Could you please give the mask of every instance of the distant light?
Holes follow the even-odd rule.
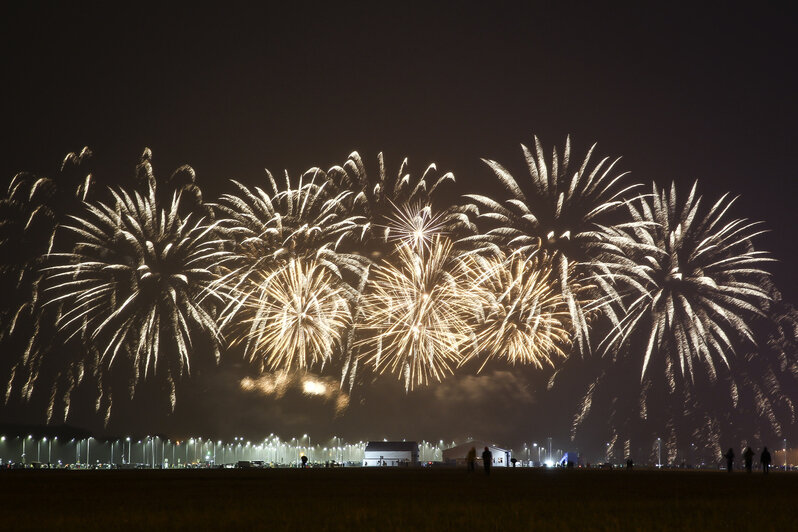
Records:
[[[550,468],[554,466],[554,462],[551,460],[547,460],[544,462],[545,466]]]
[[[305,380],[302,385],[303,387],[303,392],[308,395],[323,395],[327,392],[327,387],[322,383],[317,381]]]

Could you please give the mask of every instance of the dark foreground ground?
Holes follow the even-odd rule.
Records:
[[[761,474],[679,471],[494,470],[488,478],[480,471],[470,475],[464,470],[434,469],[324,469],[302,470],[279,469],[244,471],[220,470],[149,471],[0,471],[0,530],[79,530],[84,532],[131,529],[168,530],[377,530],[381,531],[430,530],[798,530],[798,474],[772,472],[767,478]]]

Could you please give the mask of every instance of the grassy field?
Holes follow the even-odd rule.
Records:
[[[798,474],[772,472],[767,478],[761,474],[685,471],[494,470],[490,476],[453,469],[316,469],[300,470],[278,469],[272,470],[90,471],[0,471],[0,530],[79,530],[84,532],[135,529],[164,530],[381,530],[720,530],[795,530],[798,525]]]

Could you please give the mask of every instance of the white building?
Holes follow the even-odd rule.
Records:
[[[363,466],[403,466],[418,465],[419,461],[419,448],[417,442],[395,442],[374,441],[366,443]]]
[[[473,447],[476,451],[476,465],[482,468],[482,457],[485,447],[489,449],[492,455],[492,466],[499,467],[507,467],[511,466],[512,450],[504,449],[492,444],[481,441],[472,441],[443,450],[442,455],[442,462],[453,465],[467,465],[467,453]]]

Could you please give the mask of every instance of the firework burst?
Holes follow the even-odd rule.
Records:
[[[378,170],[376,174],[368,173],[359,152],[353,152],[343,166],[335,166],[328,171],[329,179],[340,189],[353,192],[349,202],[350,209],[364,220],[365,232],[379,243],[387,242],[391,236],[391,227],[409,227],[415,229],[418,223],[426,224],[433,220],[429,210],[433,208],[433,194],[448,181],[455,182],[454,174],[450,172],[440,175],[436,163],[431,163],[419,177],[413,175],[409,172],[408,159],[404,159],[396,175],[388,174],[382,152],[378,154]],[[458,207],[448,207],[440,210],[434,218],[435,225],[441,228],[473,227],[468,218]],[[420,215],[425,221],[415,218]]]
[[[365,308],[362,322],[358,324],[360,338],[355,343],[361,358],[381,372],[388,370],[404,379],[406,390],[412,390],[414,386],[427,384],[431,378],[439,382],[460,363],[462,350],[471,339],[468,323],[470,304],[463,282],[465,277],[451,242],[440,236],[435,236],[428,248],[415,248],[405,243],[399,246],[394,260],[382,262],[374,268],[363,302]]]
[[[291,259],[288,263],[277,268],[270,274],[261,274],[263,278],[244,287],[239,298],[235,300],[232,316],[242,310],[250,317],[242,321],[243,333],[237,336],[236,342],[245,342],[247,353],[251,360],[259,360],[262,369],[289,371],[293,368],[304,369],[329,360],[335,350],[341,346],[342,338],[351,321],[348,297],[350,290],[323,265],[313,260],[306,261]]]
[[[530,364],[540,368],[545,364],[553,366],[556,359],[567,357],[564,349],[570,347],[571,329],[570,314],[566,303],[553,281],[550,261],[543,253],[526,258],[514,255],[507,259],[502,257],[473,255],[468,258],[468,283],[469,291],[479,303],[475,308],[477,314],[476,325],[476,347],[472,354],[485,356],[482,368],[489,359],[497,357],[504,358],[512,364]]]
[[[214,267],[224,253],[220,251],[211,226],[179,216],[180,196],[175,196],[170,204],[164,207],[157,203],[155,189],[149,186],[146,195],[112,191],[113,203],[88,204],[85,217],[74,217],[71,225],[64,228],[75,239],[72,252],[51,254],[51,258],[56,264],[45,269],[48,276],[47,304],[62,308],[56,324],[70,338],[78,338],[96,355],[99,378],[116,368],[129,379],[131,394],[139,379],[151,373],[164,372],[174,391],[174,379],[190,370],[191,352],[197,348],[199,335],[218,360],[220,339],[215,321],[215,308],[222,300],[207,288],[215,278]]]
[[[221,327],[233,329],[233,344],[242,344],[250,360],[260,360],[262,367],[277,369],[280,364],[304,368],[318,361],[327,362],[335,348],[346,354],[351,328],[341,325],[351,321],[349,306],[367,277],[370,259],[354,253],[345,253],[339,249],[347,239],[357,240],[363,229],[360,218],[350,215],[345,204],[351,192],[334,192],[324,172],[315,168],[304,173],[293,186],[287,174],[282,188],[267,171],[270,192],[258,188],[251,190],[234,181],[239,193],[224,195],[217,206],[220,231],[228,244],[229,254],[222,266],[223,273],[213,287],[229,300],[221,315]]]
[[[633,228],[607,228],[607,240],[616,251],[603,257],[612,281],[620,285],[625,294],[626,314],[608,340],[608,347],[617,348],[638,334],[646,339],[641,378],[645,373],[653,355],[674,358],[681,373],[693,378],[696,364],[702,364],[713,379],[717,372],[717,361],[729,367],[728,353],[733,353],[737,338],[755,343],[750,324],[751,317],[761,315],[770,298],[761,281],[768,277],[762,267],[769,259],[765,253],[753,250],[751,240],[761,233],[759,224],[742,219],[728,220],[726,215],[734,200],[724,195],[704,213],[700,212],[701,199],[694,184],[685,203],[678,205],[674,184],[669,191],[653,189],[653,194],[629,205],[630,214],[637,223]]]
[[[579,296],[577,286],[589,284],[585,280],[592,279],[599,268],[597,253],[601,248],[600,229],[597,223],[604,220],[625,203],[624,196],[637,186],[623,186],[622,181],[626,173],[619,173],[616,169],[619,159],[604,158],[595,164],[590,164],[595,145],[590,149],[578,168],[572,169],[570,136],[567,140],[561,157],[555,147],[551,161],[548,165],[540,141],[535,137],[535,153],[522,144],[522,149],[531,180],[522,186],[505,167],[496,161],[483,159],[511,196],[502,203],[483,195],[466,195],[473,202],[468,211],[478,213],[477,221],[490,227],[487,231],[461,239],[460,243],[497,253],[510,249],[527,257],[542,248],[550,253],[562,294],[568,305],[578,346],[584,351],[589,348],[588,316],[592,308],[599,306],[616,297],[614,292],[606,293],[603,298],[593,297],[584,302]],[[610,284],[605,289],[612,289]]]
[[[236,284],[259,272],[268,272],[294,258],[313,258],[340,278],[346,271],[357,277],[364,275],[368,260],[358,255],[339,252],[338,248],[345,239],[356,236],[362,229],[361,219],[348,215],[345,203],[351,192],[333,193],[325,174],[317,169],[311,169],[301,176],[293,187],[287,174],[282,189],[267,170],[270,192],[257,187],[252,190],[237,182],[233,182],[239,194],[224,194],[216,206],[218,212],[220,233],[231,246],[232,270],[224,282]]]
[[[430,205],[417,203],[412,205],[394,206],[394,213],[388,217],[388,224],[385,229],[385,233],[387,241],[409,246],[413,249],[420,250],[425,247],[429,251],[432,242],[436,235],[446,235],[447,224],[444,216],[439,213],[433,211]]]

